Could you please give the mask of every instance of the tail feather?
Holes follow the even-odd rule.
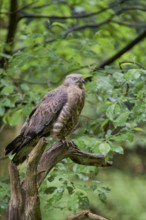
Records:
[[[9,154],[11,151],[13,155],[14,154],[15,154],[20,146],[21,146],[23,142],[23,137],[21,133],[20,135],[15,138],[10,144],[8,144],[5,150],[5,155]]]
[[[28,145],[26,146],[19,151],[15,154],[12,160],[15,164],[16,165],[18,165],[24,162],[28,156],[30,152],[30,151],[33,149],[28,146],[30,145]]]
[[[10,144],[8,144],[5,150],[5,155],[10,154],[8,153],[12,153],[14,156],[12,160],[16,165],[17,165],[24,162],[24,160],[25,160],[32,149],[31,140],[32,142],[31,138],[27,137],[25,137],[21,134],[13,140]]]

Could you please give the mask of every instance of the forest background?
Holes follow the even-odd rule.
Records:
[[[98,1],[94,0],[41,0],[37,1],[27,0],[0,0],[0,127],[0,214],[0,218],[4,220],[10,194],[8,171],[8,159],[3,159],[5,146],[20,132],[21,125],[36,104],[46,92],[58,86],[67,74],[74,72],[80,72],[86,79],[86,103],[77,128],[71,136],[80,149],[93,153],[102,153],[109,160],[113,160],[113,166],[106,168],[89,167],[78,165],[67,159],[56,165],[43,183],[40,189],[41,207],[43,220],[48,219],[54,220],[63,219],[68,215],[79,210],[89,209],[109,219],[131,220],[135,219],[146,220],[145,206],[146,202],[146,192],[145,188],[146,178],[146,164],[145,160],[146,146],[146,140],[145,136],[146,130],[146,92],[145,88],[146,74],[146,4],[144,0],[119,0],[115,1],[109,0]],[[20,168],[23,177],[25,167],[25,163]]]

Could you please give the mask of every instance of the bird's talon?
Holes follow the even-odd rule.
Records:
[[[43,141],[44,143],[48,143],[48,139],[44,137],[43,136]]]
[[[74,145],[73,141],[66,140],[62,140],[62,143],[66,145],[68,147],[72,145]]]

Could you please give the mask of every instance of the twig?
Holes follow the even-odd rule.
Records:
[[[45,18],[53,20],[54,19],[62,20],[71,19],[80,19],[89,17],[100,14],[101,13],[105,11],[105,10],[109,10],[111,8],[107,7],[109,8],[104,8],[98,11],[93,12],[89,13],[80,14],[67,16],[59,16],[51,15],[53,16],[43,15],[38,15],[30,14],[26,14],[19,16],[19,19],[28,18],[34,18],[36,19]]]
[[[106,19],[103,21],[99,23],[95,24],[90,24],[79,26],[73,27],[68,30],[64,33],[64,37],[65,39],[68,35],[69,34],[73,32],[83,30],[89,28],[93,29],[94,28],[99,28],[101,26],[110,22],[114,15],[111,16],[107,19]]]
[[[112,18],[111,23],[114,23],[124,26],[138,28],[146,28],[146,24],[144,23],[140,23],[140,22],[133,24],[119,21],[115,20],[114,21]]]
[[[101,68],[103,68],[107,65],[110,65],[112,63],[124,54],[129,50],[132,48],[146,37],[146,29],[141,33],[134,39],[119,51],[114,55],[103,62],[94,69],[97,70]]]
[[[96,214],[91,213],[89,210],[86,210],[79,212],[75,214],[73,214],[66,218],[65,220],[80,220],[88,217],[88,219],[97,220],[107,220],[107,219],[103,217]]]
[[[95,62],[94,64],[81,66],[80,66],[76,68],[68,70],[70,71],[65,72],[65,76],[66,75],[73,72],[86,68],[89,68],[91,66],[95,66]]]
[[[64,37],[65,37],[70,33],[77,31],[83,30],[89,28],[97,28],[102,27],[100,26],[110,23],[108,22],[118,23],[118,21],[112,19],[116,16],[119,15],[124,11],[129,10],[141,10],[146,11],[146,8],[140,8],[132,6],[133,7],[124,7],[117,10],[116,9],[115,7],[115,13],[109,16],[110,17],[101,22],[96,24],[89,24],[76,27],[73,27],[69,29],[69,30],[65,32]],[[122,22],[119,21],[119,24],[126,25],[124,26],[136,27],[136,25],[134,25]],[[142,25],[143,29],[145,26],[146,25]]]
[[[28,8],[37,2],[37,0],[34,1],[25,5],[21,8],[16,11],[16,12],[20,12],[27,8]]]
[[[123,62],[119,62],[119,65],[122,70],[122,65],[133,64],[139,67],[140,68],[145,69],[145,67],[140,63],[133,61],[121,61]]]

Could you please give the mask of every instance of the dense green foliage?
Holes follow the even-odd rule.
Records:
[[[91,0],[71,0],[67,1],[51,0],[50,1],[42,0],[33,2],[28,0],[18,2],[18,13],[17,28],[12,46],[11,40],[6,46],[5,41],[7,34],[9,21],[7,13],[9,9],[11,1],[6,0],[1,3],[1,26],[2,24],[0,52],[1,57],[0,82],[0,107],[1,127],[5,124],[12,126],[20,124],[29,114],[34,106],[47,91],[52,89],[59,85],[67,74],[73,72],[80,72],[87,79],[86,88],[87,97],[85,106],[81,116],[79,125],[72,135],[72,138],[79,147],[79,148],[89,152],[105,154],[107,160],[112,158],[115,153],[123,154],[123,147],[127,148],[129,142],[133,142],[139,135],[143,136],[145,127],[146,117],[145,106],[146,108],[146,99],[145,84],[146,78],[145,57],[145,40],[138,42],[128,49],[128,45],[145,30],[146,12],[146,5],[144,0],[136,1],[132,0],[124,1],[117,1],[105,0],[101,1]],[[128,206],[122,209],[117,207],[116,197],[124,203],[122,193],[125,189],[122,183],[117,181],[122,177],[118,174],[113,181],[118,183],[113,185],[109,181],[114,192],[110,192],[107,179],[104,183],[100,182],[98,176],[98,169],[94,167],[86,167],[75,164],[68,160],[65,160],[55,166],[44,182],[40,190],[41,203],[43,219],[46,220],[51,210],[53,214],[52,220],[58,219],[53,210],[60,209],[64,216],[69,212],[74,212],[81,209],[87,209],[92,206],[103,215],[116,220],[119,214],[123,220],[134,219],[134,216],[128,210],[126,218],[122,216]],[[6,205],[8,192],[2,180],[0,188],[0,196],[5,202],[0,201],[0,208],[4,209]],[[119,54],[112,62],[108,62],[103,65],[103,61],[110,58],[125,47],[122,58]],[[138,194],[142,193],[139,188],[143,185],[138,179],[139,187],[135,188]],[[106,214],[110,204],[113,208],[111,213]],[[106,196],[110,194],[108,204],[106,208]],[[137,212],[135,216],[139,216],[140,220],[144,220],[145,214],[141,218]],[[137,202],[133,202],[131,206],[137,206]],[[94,194],[95,202],[90,196]],[[102,200],[103,206],[99,205]],[[139,211],[143,213],[142,207]],[[5,60],[5,66],[2,64]],[[130,178],[126,182],[131,181]],[[134,148],[132,143],[131,148]],[[134,197],[129,194],[129,197]]]

